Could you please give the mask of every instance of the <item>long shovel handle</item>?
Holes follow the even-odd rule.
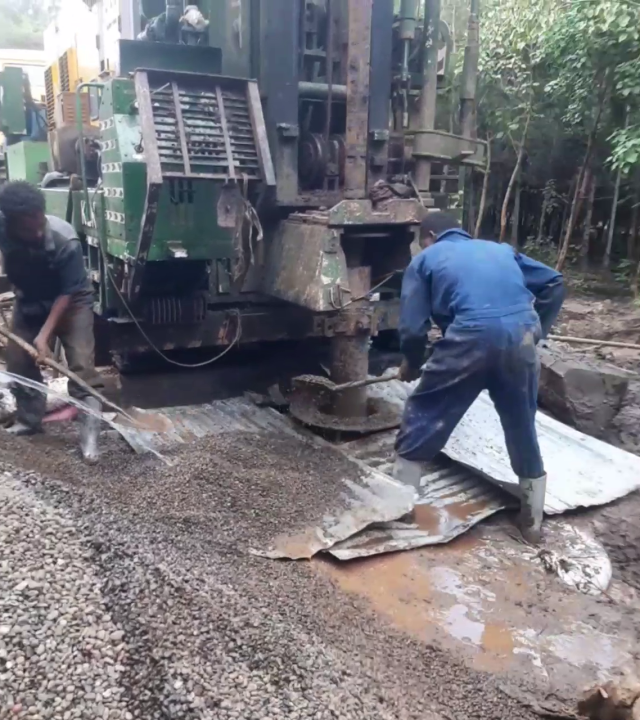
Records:
[[[399,375],[396,373],[392,375],[370,378],[363,380],[349,382],[334,386],[331,390],[333,392],[337,392],[349,389],[353,389],[390,381],[398,379]]]
[[[93,397],[97,399],[103,404],[118,412],[132,422],[137,425],[136,420],[125,411],[89,385],[76,374],[49,357],[41,358],[37,350],[30,344],[10,331],[5,327],[0,324],[0,334],[16,344],[24,350],[38,362],[45,364],[76,383],[89,393]]]

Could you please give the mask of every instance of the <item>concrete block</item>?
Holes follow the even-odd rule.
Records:
[[[547,410],[560,420],[590,435],[597,436],[607,429],[621,408],[628,388],[629,376],[623,371],[605,364],[582,360],[565,354],[553,347],[539,348],[541,364],[540,386],[538,400],[541,407]]]

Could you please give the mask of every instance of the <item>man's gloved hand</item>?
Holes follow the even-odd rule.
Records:
[[[399,379],[404,382],[411,382],[417,379],[421,376],[421,368],[419,367],[411,366],[406,358],[403,360],[399,369],[398,376]]]

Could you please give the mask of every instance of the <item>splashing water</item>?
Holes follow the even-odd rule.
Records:
[[[39,391],[48,396],[74,406],[83,412],[99,419],[107,424],[114,429],[121,435],[126,434],[126,430],[120,425],[106,417],[100,410],[96,410],[83,402],[53,389],[45,384],[4,370],[0,372],[0,384],[9,386],[14,383]],[[166,464],[171,465],[170,461],[154,448],[147,444],[139,437],[139,441],[145,449]]]

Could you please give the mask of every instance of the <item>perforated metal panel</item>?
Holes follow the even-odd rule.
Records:
[[[261,178],[260,160],[255,140],[246,82],[219,81],[211,77],[195,82],[193,77],[177,78],[161,84],[149,77],[151,101],[158,153],[163,175],[177,174],[187,177],[206,177],[218,179],[239,179],[256,180]]]
[[[72,89],[71,84],[71,75],[69,51],[67,51],[58,59],[58,64],[60,88],[63,91],[69,91]]]
[[[47,124],[49,129],[54,128],[54,123],[56,84],[56,79],[54,79],[54,70],[57,71],[57,66],[51,65],[45,69],[45,83],[46,105],[46,110]]]

